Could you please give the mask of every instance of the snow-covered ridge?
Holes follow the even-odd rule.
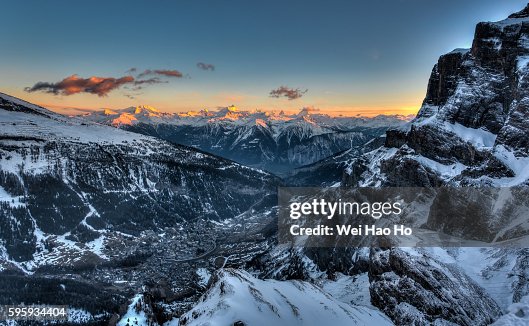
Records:
[[[0,137],[5,138],[22,138],[29,137],[35,139],[48,140],[59,139],[83,143],[116,144],[120,144],[136,142],[143,142],[148,143],[152,141],[161,142],[153,138],[113,128],[81,119],[82,118],[64,116],[41,107],[5,94],[0,93]]]
[[[105,110],[84,114],[80,117],[88,120],[117,127],[134,125],[140,123],[155,125],[164,124],[178,126],[191,126],[198,127],[219,124],[226,126],[238,127],[242,126],[247,127],[259,126],[271,129],[274,135],[280,135],[285,128],[296,126],[313,129],[315,134],[319,134],[334,130],[347,130],[364,127],[370,128],[383,127],[409,121],[415,116],[391,115],[381,115],[369,118],[365,117],[354,117],[334,116],[318,113],[306,107],[296,114],[286,114],[282,112],[245,111],[233,106],[212,110],[191,111],[184,113],[165,113],[151,107],[142,105],[137,107],[131,107],[119,110]]]
[[[499,21],[493,22],[489,22],[497,26],[501,29],[505,28],[507,26],[524,23],[525,22],[529,22],[529,17],[523,17],[519,18],[509,18]]]
[[[180,325],[251,325],[255,326],[282,325],[302,325],[306,326],[327,325],[343,326],[348,325],[394,325],[391,321],[379,311],[363,306],[357,306],[341,302],[327,294],[320,288],[307,282],[294,280],[290,281],[260,280],[253,277],[245,271],[227,269],[218,271],[214,277],[215,281],[196,306],[180,318]]]
[[[518,12],[512,14],[507,18],[506,19],[494,22],[489,22],[489,23],[497,26],[498,27],[502,30],[507,26],[518,24],[521,24],[525,22],[529,22],[529,3],[525,8]]]

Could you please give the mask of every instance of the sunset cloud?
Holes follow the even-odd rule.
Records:
[[[167,77],[180,78],[184,77],[184,76],[180,71],[176,70],[169,70],[165,69],[155,70],[148,69],[138,75],[138,78],[140,78],[151,75],[158,75]]]
[[[209,71],[214,71],[215,69],[215,65],[206,63],[200,62],[198,64],[197,62],[197,67],[202,70]]]
[[[44,82],[39,82],[31,87],[27,87],[23,90],[27,92],[35,92],[40,91],[57,95],[63,95],[67,96],[82,93],[94,94],[101,97],[105,96],[112,91],[124,85],[133,84],[135,81],[134,77],[130,76],[125,76],[120,78],[106,77],[98,77],[94,76],[87,78],[82,78],[76,75],[71,75],[56,83]]]
[[[296,88],[296,89],[285,86],[280,86],[280,87],[271,91],[270,91],[269,95],[270,97],[279,98],[284,97],[288,99],[289,100],[293,100],[297,99],[301,97],[308,91],[307,89],[303,90]]]

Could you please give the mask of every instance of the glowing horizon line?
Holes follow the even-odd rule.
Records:
[[[378,115],[404,115],[402,116],[415,115],[419,111],[420,107],[411,106],[393,107],[369,107],[361,106],[347,107],[343,106],[331,108],[321,107],[301,106],[299,110],[293,109],[263,108],[247,109],[242,110],[249,112],[269,112],[278,114],[282,111],[286,114],[290,115],[299,113],[305,108],[314,109],[313,114],[325,114],[334,117],[374,117]],[[67,106],[52,104],[37,103],[37,105],[50,109],[52,111],[64,114],[76,115],[86,113],[102,111],[106,109],[114,110],[118,110],[131,107],[146,106],[146,104],[142,104],[134,106],[125,106],[117,108],[109,106],[105,107],[95,108]],[[169,110],[159,110],[163,113],[176,114],[180,113],[197,112],[204,109],[214,112],[229,106],[217,106],[213,108],[194,109],[186,110],[181,109]]]

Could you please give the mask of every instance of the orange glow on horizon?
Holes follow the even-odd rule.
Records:
[[[400,107],[397,106],[393,107],[325,107],[312,109],[313,114],[326,114],[332,117],[374,117],[380,115],[401,115],[405,116],[417,114],[420,106],[406,106]],[[105,107],[94,109],[93,108],[79,107],[63,106],[54,104],[38,103],[36,104],[56,112],[67,115],[77,115],[94,111],[113,110],[117,110],[125,108],[130,106],[118,107]],[[278,113],[282,111],[288,115],[298,114],[303,108],[295,109],[279,109],[275,106],[274,108],[240,109],[244,111],[257,111]],[[174,113],[188,115],[193,115],[198,114],[201,109],[193,110],[169,110],[159,109],[160,112]],[[205,109],[211,112],[215,112],[218,108],[209,109]]]

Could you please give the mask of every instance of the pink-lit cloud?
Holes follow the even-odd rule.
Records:
[[[118,78],[108,77],[98,77],[94,76],[87,78],[82,78],[76,75],[71,75],[56,83],[44,82],[39,82],[31,87],[26,87],[25,92],[35,92],[40,91],[57,95],[64,95],[66,96],[81,93],[86,93],[98,95],[99,97],[105,96],[112,91],[125,85],[135,83],[135,78],[131,76],[126,76]]]
[[[174,70],[146,70],[135,78],[130,75],[118,78],[110,77],[100,77],[94,76],[87,78],[83,78],[76,75],[69,76],[58,82],[38,82],[31,87],[27,87],[23,90],[30,93],[35,92],[41,92],[66,96],[82,93],[94,94],[101,97],[106,96],[114,90],[122,87],[126,89],[137,91],[142,89],[146,86],[163,83],[168,83],[158,77],[142,78],[150,75],[172,77],[183,77],[181,72]],[[131,73],[137,71],[137,68],[131,68],[126,72]]]

